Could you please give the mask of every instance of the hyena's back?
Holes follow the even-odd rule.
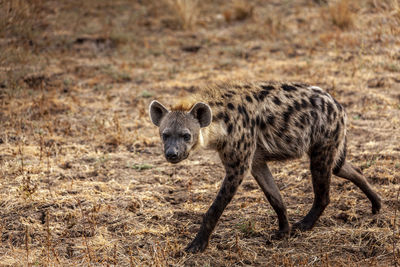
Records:
[[[261,82],[237,82],[225,83],[204,89],[198,97],[209,104],[213,110],[213,122],[214,126],[209,129],[223,129],[224,135],[210,133],[209,136],[215,136],[214,144],[217,146],[227,140],[238,139],[237,149],[247,149],[245,140],[256,137],[258,146],[262,146],[271,160],[278,160],[299,157],[306,153],[312,153],[311,149],[319,146],[330,147],[335,155],[334,161],[338,162],[345,146],[346,124],[346,115],[342,106],[330,95],[318,87],[297,83]]]

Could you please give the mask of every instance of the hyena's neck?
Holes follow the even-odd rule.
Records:
[[[224,137],[225,136],[227,135],[226,130],[224,126],[221,122],[212,122],[209,126],[201,129],[199,135],[199,144],[202,148],[209,149],[214,149],[214,150],[218,149],[218,145]]]

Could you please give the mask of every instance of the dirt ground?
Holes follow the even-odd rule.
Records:
[[[219,1],[169,0],[159,1],[99,0],[77,1],[5,0],[0,4],[0,266],[332,266],[400,266],[400,205],[399,200],[400,168],[400,2],[396,0],[313,1],[309,0],[287,1]],[[212,202],[225,174],[215,151],[202,151],[177,165],[168,164],[163,157],[157,130],[150,122],[147,112],[149,102],[155,98],[167,104],[180,96],[189,95],[206,83],[231,79],[303,81],[324,88],[345,106],[349,117],[348,134],[349,160],[361,168],[367,178],[383,198],[383,207],[380,214],[372,216],[370,203],[360,190],[345,180],[333,178],[330,204],[313,230],[282,240],[274,240],[270,237],[277,228],[277,217],[253,178],[248,176],[221,218],[205,253],[193,255],[182,251],[199,229],[202,216]],[[299,160],[269,163],[284,198],[291,223],[301,219],[312,205],[313,196],[307,157]]]

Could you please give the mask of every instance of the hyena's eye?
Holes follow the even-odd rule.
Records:
[[[191,135],[187,133],[183,135],[184,142],[185,141],[187,142],[190,141],[191,137]]]
[[[163,132],[162,137],[163,141],[166,141],[169,137],[171,135],[164,133]]]

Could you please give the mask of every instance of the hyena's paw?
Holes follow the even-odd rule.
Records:
[[[289,232],[289,228],[284,230],[279,230],[273,233],[271,237],[272,240],[280,240],[285,238],[289,236],[290,230]]]
[[[205,240],[196,236],[196,237],[185,249],[186,252],[191,253],[196,253],[203,252],[206,248],[208,245],[208,240]]]
[[[314,225],[313,223],[302,220],[298,222],[294,224],[293,224],[292,228],[290,232],[291,236],[296,235],[296,232],[302,231],[306,231],[312,229]]]
[[[378,195],[375,200],[372,203],[372,213],[374,214],[378,214],[382,206],[381,201],[381,199]]]

